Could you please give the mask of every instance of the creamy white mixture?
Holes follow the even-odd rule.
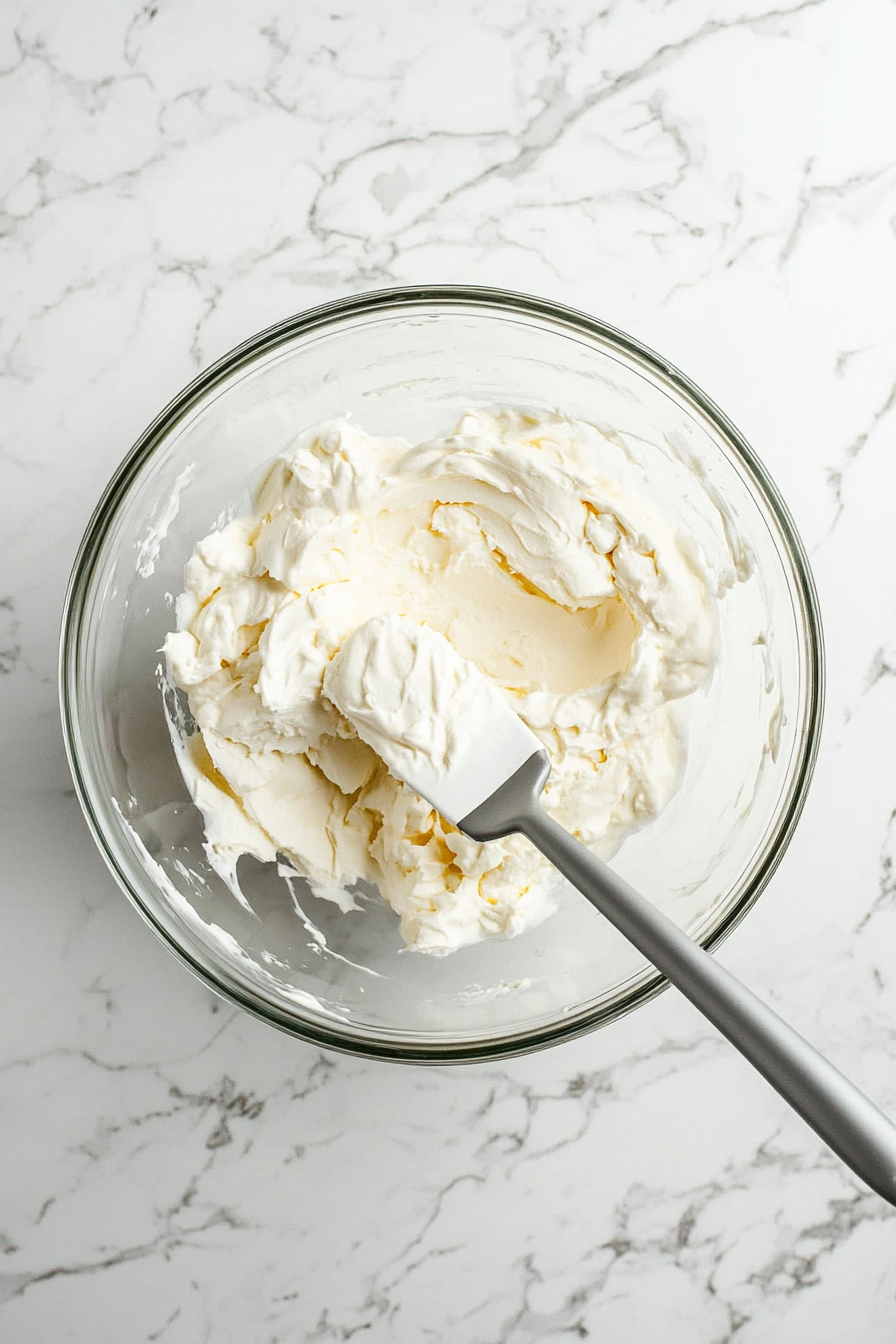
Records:
[[[324,696],[342,712],[358,733],[395,775],[404,778],[427,766],[439,778],[451,769],[465,740],[487,730],[501,692],[483,677],[470,677],[471,661],[460,659],[450,642],[411,617],[390,615],[370,617],[343,642],[325,670],[322,687]]]
[[[446,637],[412,617],[389,614],[369,618],[342,643],[324,673],[323,692],[395,776],[432,803],[447,822],[458,824],[488,798],[543,746],[516,714],[501,688],[484,676],[473,661],[462,657]]]
[[[274,464],[256,495],[254,512],[203,539],[187,565],[176,631],[165,642],[173,678],[186,692],[200,731],[186,741],[181,766],[205,820],[209,859],[233,886],[239,855],[287,860],[319,894],[351,910],[353,883],[373,881],[401,918],[401,932],[408,946],[440,954],[489,936],[515,934],[543,919],[555,907],[557,883],[553,869],[518,835],[483,845],[466,839],[388,770],[325,693],[326,670],[347,637],[374,614],[405,616],[442,634],[503,693],[551,756],[552,772],[543,800],[548,812],[603,857],[662,809],[678,785],[686,754],[680,701],[706,681],[716,656],[716,595],[732,580],[721,559],[704,555],[663,511],[642,471],[612,437],[563,417],[504,410],[465,415],[453,435],[413,447],[398,439],[372,438],[349,422],[333,422],[304,433]],[[422,707],[442,690],[410,662]]]

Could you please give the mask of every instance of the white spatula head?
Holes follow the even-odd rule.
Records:
[[[531,757],[542,750],[541,743],[516,714],[500,689],[491,683],[472,662],[460,656],[444,636],[409,617],[385,615],[370,618],[345,641],[329,665],[324,678],[323,691],[392,772],[433,805],[447,821],[455,825],[481,805]]]

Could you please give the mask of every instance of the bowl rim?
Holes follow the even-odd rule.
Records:
[[[825,665],[820,607],[808,557],[789,510],[760,459],[727,415],[686,374],[640,341],[600,319],[552,300],[501,288],[452,284],[389,287],[352,295],[312,307],[269,326],[234,347],[191,380],[153,419],[115,470],[90,517],[75,557],[64,600],[60,635],[58,687],[65,750],[79,802],[93,838],[115,880],[165,946],[215,993],[253,1016],[305,1042],[354,1056],[420,1064],[473,1063],[522,1055],[581,1036],[626,1015],[668,988],[668,981],[655,969],[646,970],[617,1001],[566,1015],[561,1021],[475,1042],[382,1040],[285,1012],[256,990],[251,996],[238,983],[204,965],[176,939],[140,894],[107,840],[78,750],[80,720],[77,669],[89,582],[121,503],[145,464],[177,423],[219,384],[293,338],[369,316],[404,309],[469,309],[540,320],[548,325],[613,346],[688,399],[725,438],[778,524],[793,570],[804,641],[805,673],[805,722],[789,796],[765,844],[765,854],[740,897],[698,941],[713,952],[737,926],[760,897],[783,858],[805,804],[818,753],[823,716]]]

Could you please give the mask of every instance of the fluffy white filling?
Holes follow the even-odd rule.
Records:
[[[257,493],[254,512],[201,540],[187,566],[176,631],[165,642],[173,678],[186,691],[201,735],[181,758],[192,795],[204,814],[210,857],[230,880],[241,852],[265,859],[284,854],[320,895],[352,909],[351,886],[360,879],[375,883],[399,915],[407,946],[440,954],[487,937],[515,934],[543,919],[555,906],[556,879],[551,867],[519,836],[480,845],[464,837],[391,773],[324,693],[326,669],[347,637],[377,613],[411,618],[442,634],[500,690],[552,757],[552,775],[543,800],[547,810],[604,858],[664,807],[678,785],[686,753],[679,702],[707,680],[716,654],[715,594],[732,581],[719,557],[706,557],[663,511],[642,473],[620,446],[592,426],[549,415],[504,410],[466,415],[449,437],[412,447],[400,440],[370,437],[348,422],[333,422],[305,432],[274,465]]]

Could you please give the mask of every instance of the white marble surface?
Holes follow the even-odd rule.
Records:
[[[348,1341],[528,1344],[584,1338],[614,1344],[891,1344],[896,1336],[896,1212],[860,1186],[682,1000],[670,994],[602,1034],[504,1066],[428,1071],[320,1055],[219,1003],[160,947],[108,877],[81,818],[64,763],[54,686],[61,597],[79,537],[105,480],[154,412],[201,367],[257,328],[311,304],[360,289],[424,280],[492,283],[542,293],[590,310],[659,349],[710,391],[751,439],[783,489],[811,552],[826,621],[830,680],[825,738],[810,803],[782,869],[721,955],[896,1115],[896,566],[893,562],[896,408],[896,7],[887,0],[732,0],[453,0],[303,0],[6,1],[0,21],[0,360],[0,691],[2,863],[0,1337],[11,1344]]]

